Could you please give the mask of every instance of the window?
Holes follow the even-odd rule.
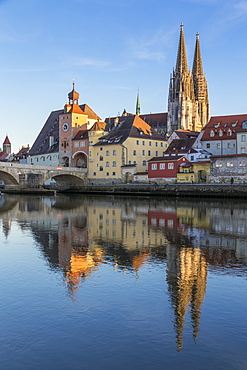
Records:
[[[136,161],[133,161],[133,164],[136,165]]]
[[[151,167],[152,170],[156,170],[157,168],[157,164],[153,163]]]
[[[94,172],[93,175],[96,176],[96,172]]]
[[[149,142],[149,146],[152,146],[152,142],[150,140]]]
[[[211,130],[210,133],[210,137],[214,137],[215,135],[213,130]]]
[[[148,150],[148,156],[151,156],[151,152],[152,151]]]
[[[99,171],[103,171],[103,166],[100,166]]]
[[[80,143],[80,147],[85,147],[85,141],[81,141]]]
[[[245,135],[241,135],[241,142],[246,142],[246,136]]]
[[[106,163],[106,167],[110,167],[110,162],[108,160]]]
[[[227,148],[231,148],[231,143],[227,143]]]
[[[194,156],[191,156],[191,161],[193,161],[194,160]]]
[[[102,149],[104,148],[100,147],[100,151],[104,150]]]
[[[113,161],[112,166],[115,167],[116,167],[116,161]]]
[[[160,163],[160,167],[159,165],[160,170],[164,170],[165,168],[165,163]]]
[[[241,147],[241,153],[246,153],[246,148],[245,147]]]
[[[217,143],[217,149],[221,149],[221,143]]]
[[[113,150],[113,155],[116,155],[116,150]]]
[[[219,132],[219,136],[222,137],[223,136],[223,132],[220,128]]]
[[[79,146],[79,142],[75,142],[74,145],[75,148],[78,148]]]
[[[142,145],[144,146],[145,145],[145,141],[142,141]]]
[[[166,153],[164,150],[162,154],[164,157]]]
[[[109,176],[109,172],[108,173],[107,171],[106,176]]]
[[[110,154],[109,150],[106,151],[106,156],[109,156]]]
[[[139,140],[136,140],[136,144],[139,145]]]
[[[174,169],[174,163],[168,163],[168,169]]]
[[[158,154],[159,156],[158,151],[154,152],[157,154],[154,155],[158,156]]]
[[[142,150],[142,155],[145,155],[145,150]]]
[[[232,136],[232,130],[230,128],[227,132],[227,136]]]
[[[222,163],[217,161],[216,163],[216,167],[222,167]]]
[[[233,163],[231,162],[227,162],[227,167],[232,167],[233,165]]]
[[[103,156],[100,156],[99,160],[102,161],[103,161]]]
[[[114,176],[117,174],[114,172],[111,174]]]
[[[89,141],[89,146],[92,146],[93,145],[93,141]]]
[[[210,148],[210,143],[207,143],[206,146],[206,148]]]
[[[155,146],[157,147],[158,146],[158,142],[155,142]]]
[[[136,154],[136,150],[133,150],[133,154],[135,157]]]
[[[146,161],[145,159],[142,163],[143,166],[146,166]]]

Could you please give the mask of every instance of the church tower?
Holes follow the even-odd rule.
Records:
[[[138,90],[137,98],[136,107],[136,115],[140,116],[139,115],[141,114],[140,105],[140,99],[139,88]]]
[[[7,135],[3,143],[3,152],[7,154],[11,154],[11,144],[9,139]]]
[[[201,55],[200,46],[199,34],[197,32],[196,37],[196,42],[192,72],[193,81],[194,89],[194,93],[197,106],[198,120],[197,119],[195,130],[199,131],[208,123],[209,119],[209,104],[208,97],[207,82],[203,72],[202,59]]]
[[[170,80],[168,103],[168,113],[167,124],[168,134],[171,134],[174,130],[179,129],[195,131],[200,131],[207,122],[209,118],[209,106],[206,80],[202,68],[202,61],[200,49],[199,35],[197,33],[195,52],[192,73],[190,71],[188,66],[184,33],[184,28],[182,24],[180,27],[180,34],[176,65],[175,69],[172,74]]]

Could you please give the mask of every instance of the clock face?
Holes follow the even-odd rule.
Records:
[[[62,128],[62,129],[64,132],[68,131],[68,123],[63,123]]]

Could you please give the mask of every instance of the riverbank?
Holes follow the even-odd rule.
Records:
[[[231,184],[168,184],[164,185],[144,184],[114,184],[110,186],[94,185],[74,186],[69,189],[31,189],[2,189],[2,193],[15,194],[31,194],[52,196],[58,193],[74,193],[93,194],[122,195],[145,196],[177,197],[186,198],[247,198],[247,185],[243,184],[242,185],[238,184],[235,185]]]

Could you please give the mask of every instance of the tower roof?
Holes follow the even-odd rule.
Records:
[[[197,32],[196,37],[196,41],[194,57],[193,63],[192,74],[195,75],[203,75],[202,56],[201,58],[200,44],[199,35]]]
[[[136,115],[138,115],[139,117],[140,113],[140,99],[139,88],[138,91],[137,97],[136,108]]]
[[[75,91],[74,86],[75,84],[73,80],[73,86],[72,91],[68,94],[68,98],[71,105],[72,103],[76,101],[76,105],[78,103],[79,97],[79,93]]]
[[[11,144],[9,139],[7,135],[6,136],[6,137],[3,143],[4,144]]]
[[[189,71],[188,66],[187,58],[185,41],[184,34],[184,27],[182,23],[180,26],[180,34],[178,50],[176,65],[175,72],[179,72],[181,75],[183,72],[187,72]]]

